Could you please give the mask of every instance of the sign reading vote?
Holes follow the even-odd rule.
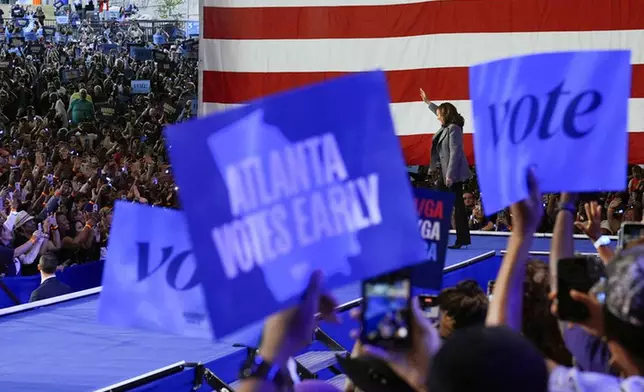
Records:
[[[445,263],[448,238],[454,201],[454,194],[449,192],[438,192],[423,188],[414,188],[416,210],[418,215],[418,225],[422,239],[425,241],[426,251],[424,262],[412,267],[412,284],[416,287],[431,290],[440,290],[442,286],[443,271]]]
[[[542,191],[548,193],[567,191],[571,192],[621,190],[626,182],[628,109],[631,81],[630,51],[591,51],[540,54],[507,59],[470,67],[470,98],[472,102],[475,126],[474,141],[478,177],[487,214],[492,213],[528,196],[526,177],[528,168],[533,165]]]
[[[131,83],[131,93],[134,94],[147,94],[151,92],[150,80],[132,80]]]
[[[202,285],[196,273],[197,264],[193,254],[184,217],[181,212],[119,201],[115,208],[102,283],[103,287],[99,300],[98,319],[102,322],[117,326],[138,328],[187,336],[213,338],[214,334],[207,314]]]
[[[227,334],[294,303],[302,294],[314,269],[324,271],[328,289],[424,261],[426,248],[419,235],[411,190],[389,111],[386,80],[382,72],[356,74],[317,85],[265,98],[234,110],[168,127],[166,131],[171,159],[200,269],[213,326],[218,333]]]

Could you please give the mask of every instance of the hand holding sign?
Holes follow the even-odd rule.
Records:
[[[353,75],[322,84],[267,98],[238,109],[166,128],[171,157],[200,267],[203,271],[209,305],[218,316],[211,320],[216,331],[226,334],[293,303],[301,295],[313,270],[322,270],[326,276],[329,289],[420,262],[424,259],[423,244],[419,236],[409,185],[389,112],[386,82],[383,73],[373,72]],[[194,167],[201,167],[213,176],[207,181],[195,177]],[[253,305],[239,307],[250,291],[255,293]]]
[[[624,51],[553,53],[518,57],[470,67],[470,95],[472,102],[475,126],[474,141],[478,176],[486,211],[495,212],[526,197],[528,193],[525,176],[528,167],[534,166],[544,192],[612,190],[623,189],[626,179],[628,101],[631,77],[630,52]],[[589,166],[597,167],[594,173],[585,175]],[[611,146],[611,154],[606,154],[606,146]]]
[[[511,206],[511,210],[513,226],[513,234],[522,237],[532,237],[537,230],[541,222],[544,210],[538,182],[534,171],[531,168],[526,175],[526,181],[529,192],[528,197],[521,202],[515,203]]]
[[[296,355],[310,343],[317,324],[315,317],[316,313],[320,312],[323,319],[329,321],[336,321],[336,316],[334,311],[337,304],[333,298],[323,293],[323,274],[319,271],[315,271],[309,279],[308,285],[300,303],[296,307],[279,312],[269,317],[266,321],[260,351],[262,357],[277,365],[284,365],[289,358]]]

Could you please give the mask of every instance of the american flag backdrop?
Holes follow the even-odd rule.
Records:
[[[468,159],[473,163],[472,120],[468,88],[468,66],[495,59],[517,55],[551,51],[598,49],[632,49],[633,80],[629,110],[629,163],[644,163],[644,15],[644,0],[300,0],[202,0],[200,57],[202,73],[200,79],[200,106],[202,114],[237,105],[262,96],[326,79],[346,73],[380,68],[386,71],[392,101],[391,110],[406,160],[410,164],[428,164],[432,134],[439,129],[439,123],[419,99],[419,88],[423,87],[432,101],[451,101],[465,117],[465,146]],[[606,153],[611,154],[611,146],[606,146]]]

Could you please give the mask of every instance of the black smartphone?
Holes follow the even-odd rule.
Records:
[[[433,321],[437,320],[439,317],[439,309],[438,296],[434,295],[419,295],[418,298],[421,310],[422,310],[426,318]]]
[[[577,322],[583,321],[587,319],[589,315],[588,310],[582,303],[575,301],[570,297],[570,291],[573,290],[586,293],[605,275],[605,271],[601,262],[597,259],[593,257],[579,256],[580,257],[563,258],[558,261],[557,270],[557,306],[558,316],[561,320]]]
[[[630,242],[638,240],[644,237],[644,223],[636,222],[623,222],[618,234],[618,247],[621,249],[627,246]]]
[[[414,392],[414,390],[383,361],[372,357],[363,355],[356,358],[352,358],[347,355],[336,355],[338,363],[346,375],[359,390],[376,392],[383,391]]]
[[[402,348],[409,347],[411,342],[410,323],[411,282],[410,275],[410,270],[407,268],[362,282],[363,305],[361,342],[387,348]]]

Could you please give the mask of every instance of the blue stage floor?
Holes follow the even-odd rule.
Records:
[[[0,345],[4,354],[0,358],[0,392],[38,392],[45,391],[68,392],[84,392],[108,386],[180,361],[207,363],[240,351],[232,346],[233,341],[216,343],[209,341],[134,330],[126,330],[100,324],[96,320],[97,302],[98,295],[0,318]],[[447,251],[446,267],[480,255],[491,250],[501,250],[505,248],[507,237],[486,237],[473,237],[473,244],[466,250]],[[354,284],[334,292],[340,303],[360,297],[359,284]],[[237,342],[255,345],[259,332],[259,327],[237,338]],[[548,251],[549,239],[536,239],[533,250]],[[577,251],[588,252],[594,251],[588,240],[576,242]],[[218,369],[210,369],[217,373]]]

